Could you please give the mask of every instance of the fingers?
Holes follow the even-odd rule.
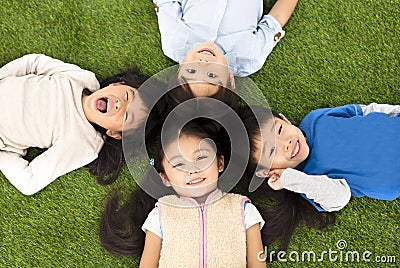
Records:
[[[271,177],[275,175],[279,177],[281,176],[285,169],[273,169],[268,172],[268,177]]]
[[[277,190],[281,190],[282,188],[280,184],[280,176],[275,174],[271,176],[268,180],[268,184],[272,189]]]

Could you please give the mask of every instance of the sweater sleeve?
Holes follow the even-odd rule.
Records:
[[[43,55],[37,54],[30,54],[14,60],[6,64],[2,67],[0,69],[0,79],[3,79],[9,77],[19,77],[24,76],[30,74],[36,74],[35,65],[36,61]]]
[[[76,145],[75,150],[71,148],[66,148],[65,144],[56,144],[51,147],[41,154],[39,155],[30,162],[26,160],[19,154],[7,151],[0,151],[0,170],[15,188],[25,195],[33,195],[48,185],[60,176],[85,165],[97,158],[97,154],[93,153],[89,153],[90,148],[83,146]]]
[[[0,80],[9,77],[19,77],[31,74],[47,76],[60,75],[69,79],[72,84],[76,82],[80,85],[92,91],[99,89],[99,83],[93,72],[81,69],[79,66],[61,61],[42,54],[29,54],[14,60],[8,63],[1,68],[0,69]]]
[[[330,178],[325,175],[308,175],[300,171],[294,169],[288,168],[281,174],[280,182],[282,187],[291,191],[303,194],[311,201],[316,203],[326,211],[337,211],[343,208],[349,201],[351,197],[350,187],[348,185],[345,179],[334,179]]]
[[[372,103],[368,105],[360,105],[364,116],[370,114],[368,113],[377,112],[384,113],[391,117],[395,117],[399,116],[400,112],[400,105],[379,104],[376,103]]]

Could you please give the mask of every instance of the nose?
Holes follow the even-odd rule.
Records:
[[[191,163],[187,165],[188,169],[187,170],[189,176],[193,174],[195,174],[199,172],[200,172],[201,169],[194,164],[196,163]]]
[[[290,137],[284,139],[283,138],[281,139],[277,138],[276,142],[277,144],[277,148],[282,148],[285,152],[290,151],[288,150],[292,147],[291,146],[293,139]]]
[[[291,147],[292,139],[293,138],[289,138],[286,142],[285,147],[285,151],[289,151],[290,147]]]
[[[199,171],[195,170],[189,170],[188,172],[188,176],[189,175],[195,174]]]
[[[199,53],[198,52],[195,56],[195,60],[197,60],[199,62],[205,62],[205,63],[209,62],[208,55]]]
[[[124,108],[122,107],[126,104],[125,103],[124,101],[119,99],[120,98],[117,98],[115,104],[115,108],[117,111],[122,108]]]

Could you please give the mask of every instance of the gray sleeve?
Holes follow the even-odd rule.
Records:
[[[395,117],[399,116],[400,112],[400,105],[379,104],[376,103],[372,103],[368,105],[360,105],[364,116],[370,114],[368,113],[377,112],[384,113],[391,117]]]
[[[280,178],[280,183],[283,188],[299,193],[306,194],[307,198],[311,199],[319,205],[325,210],[330,212],[333,211],[337,211],[341,209],[349,202],[351,195],[350,188],[345,179],[332,179],[325,175],[308,175],[295,169],[287,168],[282,174]]]

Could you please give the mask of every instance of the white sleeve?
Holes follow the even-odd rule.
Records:
[[[190,33],[190,31],[181,20],[182,18],[182,9],[180,1],[154,1],[158,6],[157,16],[158,18],[158,24],[161,37],[161,41],[162,49],[165,55],[176,62],[183,62],[183,55],[180,55],[177,51],[178,44],[183,43],[187,37]]]
[[[267,58],[279,41],[284,37],[285,33],[278,21],[271,15],[265,15],[258,24],[257,30],[253,33],[249,31],[249,37],[251,41],[254,45],[254,50],[260,59],[254,64],[253,69],[248,72],[250,74],[255,72],[261,69]]]
[[[349,201],[351,197],[351,193],[350,188],[345,179],[332,179],[325,175],[309,175],[295,169],[287,168],[282,174],[280,180],[281,186],[286,189],[299,193],[302,193],[319,205],[325,210],[330,212],[333,211],[337,211],[343,208]]]
[[[260,230],[261,230],[265,223],[265,222],[257,209],[252,203],[247,202],[245,203],[244,212],[244,218],[246,230],[255,224],[259,223],[260,225]]]
[[[200,12],[204,12],[203,15],[206,14],[205,10],[198,10],[199,3],[195,1],[187,1],[184,3],[185,7],[183,8],[182,1],[158,0],[153,2],[158,6],[157,10],[158,24],[161,37],[162,50],[166,56],[179,63],[181,63],[189,50],[193,47],[190,46],[202,42],[215,38],[219,25],[215,25],[210,22],[213,20],[205,20],[198,25],[195,29],[189,25],[187,20],[191,18],[186,18],[184,13],[188,10],[197,10],[196,15]],[[215,6],[221,3],[220,1],[217,1],[208,9],[215,10]],[[202,23],[206,23],[206,26],[202,27]],[[201,30],[203,28],[207,29],[207,31]]]
[[[73,142],[71,143],[60,143],[55,144],[41,154],[36,157],[30,162],[24,159],[21,154],[7,151],[0,151],[0,170],[9,181],[16,188],[22,193],[26,195],[31,195],[36,193],[45,187],[59,177],[71,171],[86,165],[97,158],[97,154],[89,152],[89,148]],[[71,144],[76,146],[76,148],[70,148]]]
[[[149,214],[147,218],[142,226],[142,230],[145,232],[149,231],[155,234],[161,238],[162,239],[163,238],[161,228],[159,216],[159,212],[158,207],[155,207]]]
[[[360,105],[364,116],[370,114],[368,113],[377,112],[384,113],[391,117],[395,117],[399,116],[400,112],[400,105],[379,104],[376,103],[372,103],[368,105]]]
[[[24,76],[30,74],[36,74],[35,62],[41,57],[45,55],[37,54],[29,54],[14,60],[6,64],[2,67],[0,69],[0,79],[1,79],[9,77],[19,77]]]
[[[78,83],[82,88],[87,88],[92,91],[99,89],[99,83],[94,73],[80,68],[79,66],[61,61],[42,54],[29,54],[8,63],[1,68],[0,69],[0,79],[11,77],[19,77],[31,74],[47,76],[58,75],[63,76],[69,79],[71,83]]]

